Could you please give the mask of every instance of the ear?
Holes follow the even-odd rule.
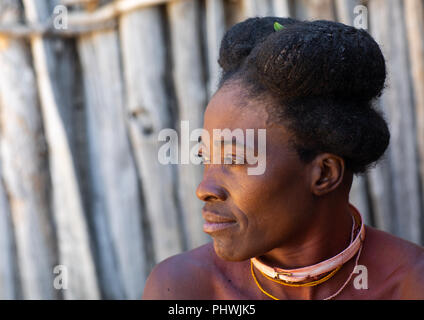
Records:
[[[345,164],[344,159],[336,155],[328,153],[322,153],[317,156],[311,163],[312,167],[311,174],[311,189],[312,193],[318,196],[321,196],[330,192],[337,188],[343,180],[345,169]]]

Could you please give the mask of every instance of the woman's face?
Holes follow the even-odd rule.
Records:
[[[250,164],[205,164],[203,179],[197,190],[197,196],[206,203],[202,212],[206,222],[203,230],[213,237],[215,251],[221,258],[231,261],[240,261],[263,254],[273,249],[296,241],[303,227],[308,224],[309,212],[308,204],[311,200],[311,193],[309,188],[308,165],[302,162],[295,151],[289,144],[290,133],[281,125],[267,125],[268,114],[261,102],[251,102],[245,106],[238,92],[244,89],[238,85],[224,86],[213,97],[208,104],[204,118],[204,129],[210,134],[202,137],[204,147],[200,148],[203,157],[213,159],[214,148],[208,149],[217,144],[213,139],[213,129],[227,129],[232,131],[238,128],[242,129],[246,136],[246,129],[254,129],[256,139],[259,129],[266,129],[266,154],[266,169],[262,175],[248,175],[247,167],[256,167]],[[222,146],[221,154],[227,156]]]

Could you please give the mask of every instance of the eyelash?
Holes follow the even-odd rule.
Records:
[[[237,163],[236,164],[237,159],[233,157],[235,156],[233,154],[231,157],[231,163],[223,163],[226,165],[230,165],[232,166],[237,165],[241,165]],[[195,155],[199,158],[202,158],[203,159],[202,151],[201,153],[200,151]],[[205,163],[202,159],[201,164],[205,164]],[[230,157],[228,157],[223,158],[226,159]]]
[[[202,152],[200,150],[196,155],[196,157],[200,158],[201,160],[200,164],[203,164],[201,165],[205,164],[205,163]]]

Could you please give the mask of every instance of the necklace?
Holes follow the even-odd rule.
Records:
[[[324,299],[325,300],[333,299],[336,296],[342,291],[349,282],[357,266],[362,248],[365,234],[365,230],[362,217],[357,209],[352,205],[350,205],[354,211],[354,215],[352,215],[353,221],[350,244],[348,248],[336,256],[325,261],[312,266],[298,269],[291,269],[290,272],[286,271],[282,272],[283,269],[277,269],[276,276],[274,273],[274,279],[261,270],[270,270],[263,268],[258,268],[259,271],[268,279],[277,283],[294,287],[314,286],[324,282],[331,278],[342,266],[347,261],[357,253],[357,256],[355,262],[355,266],[348,278],[336,293]],[[321,279],[306,283],[298,284],[279,280],[279,275],[283,274],[291,276],[296,273],[295,271],[313,270],[317,266],[321,266],[321,270],[327,264],[333,265],[339,256],[342,256],[342,263],[327,275]],[[267,296],[275,300],[280,300],[264,290],[259,283],[254,273],[253,266],[255,264],[253,257],[251,260],[251,273],[257,287]],[[359,239],[359,245],[353,254],[347,254],[348,258],[343,259],[343,253],[346,257],[346,252],[350,253],[348,249],[353,247],[352,244]],[[360,230],[354,242],[353,240],[355,225],[355,218],[359,218],[358,225],[360,222]],[[305,279],[303,276],[303,279],[294,282],[299,282]],[[310,279],[310,275],[305,277]],[[264,265],[268,268],[271,267]],[[328,263],[329,261],[333,263]]]
[[[332,295],[322,300],[330,300],[337,296],[344,288],[350,280],[358,264],[359,257],[362,249],[362,245],[358,252],[358,254],[355,262],[355,266],[348,278],[338,291]],[[264,290],[259,283],[254,273],[253,266],[252,262],[251,265],[251,272],[254,280],[258,288],[266,295],[274,300],[281,300],[274,296]],[[328,278],[323,281],[330,279]],[[341,265],[340,267],[337,268],[341,268]]]
[[[255,257],[250,259],[253,264],[261,273],[265,274],[271,278],[291,283],[303,282],[312,278],[316,278],[333,270],[339,266],[343,265],[347,261],[351,259],[358,251],[362,243],[365,236],[365,228],[362,217],[357,209],[351,205],[353,211],[352,218],[354,220],[352,232],[353,234],[355,231],[355,220],[357,225],[361,227],[355,238],[349,245],[347,248],[335,256],[319,263],[313,265],[295,269],[284,269],[276,267],[272,267],[265,264],[260,259]]]
[[[326,281],[332,277],[341,267],[341,265],[334,270],[330,273],[321,279],[306,283],[298,284],[284,283],[286,282],[276,280],[271,278],[264,274],[262,274],[263,276],[272,281],[281,284],[288,286],[295,287],[300,287],[315,286]],[[264,291],[264,290],[260,285],[255,275],[253,269],[253,265],[251,261],[251,272],[254,280],[260,290],[267,295],[271,297],[268,293]]]

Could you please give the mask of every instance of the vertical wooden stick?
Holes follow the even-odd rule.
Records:
[[[53,263],[55,259],[54,245],[55,239],[52,234],[52,226],[49,220],[49,199],[48,195],[49,179],[46,150],[38,101],[36,81],[24,41],[20,40],[1,38],[0,43],[0,99],[1,115],[0,119],[1,133],[1,162],[2,180],[0,195],[1,213],[0,229],[3,279],[0,291],[3,296],[12,298],[15,293],[12,268],[13,258],[11,245],[13,240],[13,230],[15,231],[17,261],[19,265],[19,274],[22,287],[22,298],[29,299],[52,299],[55,295],[53,285]],[[0,4],[3,10],[0,16],[0,23],[11,23],[19,21],[20,9],[16,2],[1,0]],[[13,229],[10,225],[9,217],[13,224]]]
[[[220,68],[218,63],[220,44],[223,37],[225,33],[225,25],[224,8],[222,0],[206,0],[206,22],[207,26],[206,30],[207,42],[207,49],[209,73],[208,86],[208,97],[210,98],[213,94],[216,91],[219,79],[219,72]]]
[[[355,6],[361,4],[361,0],[335,0],[335,6],[339,22],[352,26],[354,21],[354,10]]]
[[[198,10],[198,5],[197,1],[189,0],[173,1],[167,5],[170,29],[173,65],[173,77],[179,111],[179,121],[189,121],[189,131],[202,127],[202,120],[206,102],[206,92],[204,74],[202,68],[203,63],[201,58],[200,45],[199,22],[197,18]],[[200,183],[202,174],[201,167],[191,164],[183,164],[179,166],[179,198],[182,205],[186,238],[189,249],[195,247],[205,242],[207,238],[202,229],[203,219],[201,215],[202,202],[196,196],[195,192],[198,185]],[[185,153],[185,149],[180,152]]]
[[[272,0],[273,10],[273,15],[280,17],[290,17],[290,10],[289,1],[287,0]]]
[[[293,12],[295,13],[295,17],[301,20],[315,20],[319,19],[334,20],[335,18],[333,8],[333,0],[298,0],[293,2],[294,4]]]
[[[369,12],[371,23],[371,31],[377,41],[381,46],[387,62],[388,76],[387,82],[388,86],[381,98],[381,103],[390,123],[391,135],[391,143],[387,154],[390,160],[390,174],[393,184],[393,193],[384,192],[386,197],[392,197],[394,201],[394,212],[395,222],[391,231],[399,236],[411,241],[419,243],[421,239],[420,218],[421,207],[418,180],[418,173],[415,126],[411,92],[411,84],[408,72],[408,53],[405,49],[408,45],[404,36],[406,32],[402,2],[398,0],[372,0],[369,6]],[[387,182],[386,178],[381,178],[381,183]]]
[[[84,214],[80,191],[75,170],[75,166],[63,117],[60,110],[66,110],[68,101],[61,99],[61,93],[59,89],[60,78],[55,77],[67,75],[56,75],[57,62],[52,40],[47,40],[37,36],[30,39],[41,102],[41,107],[49,150],[49,159],[53,192],[53,212],[57,228],[59,257],[59,263],[67,268],[69,289],[63,291],[66,299],[85,299],[89,298],[96,299],[99,295],[94,263],[90,248],[90,241]],[[42,22],[48,18],[51,12],[46,2],[40,1],[24,0],[26,18],[31,23]]]
[[[104,274],[105,278],[115,277],[115,281],[109,289],[114,291],[119,297],[120,293],[118,281],[122,282],[124,297],[131,299],[140,298],[144,287],[145,265],[141,219],[141,210],[140,195],[135,164],[132,154],[126,127],[126,116],[124,102],[124,91],[120,60],[118,32],[111,30],[81,37],[78,42],[78,46],[82,64],[88,118],[90,158],[90,165],[96,196],[98,203],[94,209],[96,217],[105,224],[104,228],[110,233],[110,239],[97,239],[104,248],[112,249],[117,266],[116,274],[112,274],[115,266],[111,265],[101,266],[108,268],[108,274]],[[109,261],[110,257],[103,255],[102,260]],[[103,231],[98,228],[97,233]]]
[[[15,255],[14,249],[15,245],[12,222],[10,212],[9,202],[8,201],[3,183],[0,183],[0,299],[4,300],[17,299],[17,284],[16,279],[17,279]]]
[[[243,13],[245,19],[247,18],[259,16],[259,17],[268,16],[272,14],[272,7],[270,1],[266,0],[241,0],[241,9]]]
[[[172,127],[172,121],[165,84],[166,77],[171,77],[170,71],[166,69],[166,46],[160,10],[157,6],[126,14],[120,18],[120,30],[127,101],[126,109],[131,140],[145,196],[146,212],[150,225],[153,243],[154,259],[157,263],[170,256],[179,253],[183,250],[181,236],[182,231],[179,227],[179,205],[177,199],[177,172],[172,164],[161,164],[158,159],[159,147],[165,143],[158,140],[159,132],[163,129]]]
[[[415,105],[415,112],[416,130],[417,144],[419,156],[419,165],[420,171],[422,192],[421,197],[423,207],[424,205],[424,6],[423,1],[417,0],[404,1],[405,9],[405,18],[409,49],[410,67],[412,76]]]

